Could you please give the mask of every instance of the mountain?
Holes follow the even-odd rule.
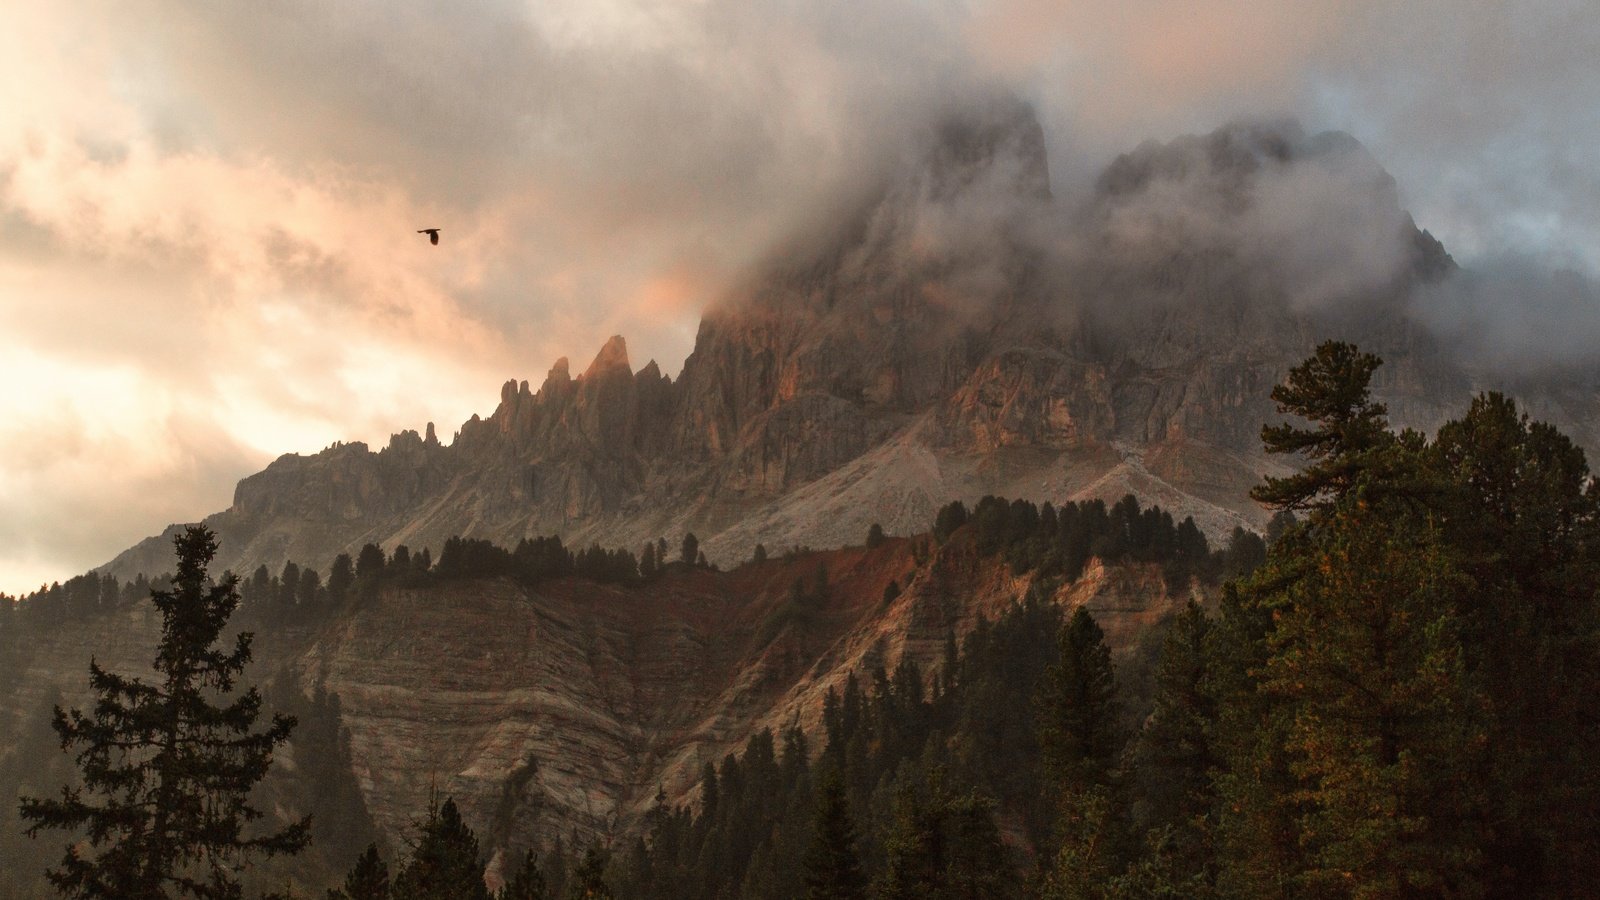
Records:
[[[693,800],[698,772],[764,728],[816,731],[826,692],[859,675],[914,659],[928,677],[939,669],[947,636],[964,634],[1037,586],[1053,604],[1093,610],[1134,693],[1157,625],[1190,598],[1208,599],[1199,581],[1173,587],[1158,563],[1093,563],[1074,581],[1019,574],[1001,556],[979,554],[973,526],[938,544],[922,536],[857,547],[873,521],[902,536],[921,533],[946,501],[995,494],[1054,501],[1135,494],[1217,535],[1263,522],[1246,489],[1284,464],[1260,453],[1259,426],[1277,417],[1268,396],[1285,371],[1330,336],[1353,340],[1386,359],[1375,384],[1397,423],[1429,429],[1462,409],[1473,390],[1502,383],[1409,316],[1413,292],[1451,279],[1456,263],[1403,209],[1394,182],[1353,138],[1261,122],[1139,147],[1110,164],[1086,197],[1061,201],[1051,191],[1043,133],[1025,105],[1001,103],[938,123],[882,183],[846,204],[837,218],[786,245],[703,318],[694,350],[675,379],[651,362],[635,372],[622,336],[612,338],[579,375],[559,359],[539,385],[508,381],[492,414],[466,421],[448,445],[429,427],[395,435],[383,449],[344,443],[310,456],[286,455],[239,484],[231,507],[204,520],[220,536],[219,568],[279,570],[287,560],[325,572],[334,557],[369,544],[439,551],[453,535],[510,545],[533,534],[627,548],[692,530],[719,571],[675,563],[650,583],[622,587],[573,576],[530,581],[440,574],[397,579],[302,623],[257,623],[259,674],[278,673],[303,694],[336,693],[354,782],[380,833],[398,847],[433,790],[454,798],[482,838],[494,872],[537,838],[629,839],[661,790],[668,801]],[[98,612],[10,629],[0,673],[0,735],[22,735],[56,694],[81,701],[88,650],[114,671],[142,671],[159,624],[147,604],[94,600]],[[1591,447],[1600,444],[1600,389],[1582,374],[1509,383],[1528,407]],[[124,579],[170,566],[169,536],[146,539],[102,569]],[[0,738],[0,771],[32,761],[21,738]],[[759,541],[773,558],[746,564]]]
[[[1173,591],[1159,563],[1092,564],[1074,582],[1015,572],[1002,556],[980,554],[974,527],[940,544],[922,537],[779,557],[724,572],[673,563],[653,582],[625,587],[565,576],[532,584],[501,577],[389,580],[381,590],[308,621],[262,623],[248,605],[237,624],[257,633],[254,683],[274,673],[305,694],[336,694],[340,728],[348,734],[349,764],[366,808],[389,847],[403,847],[432,792],[453,798],[481,837],[495,874],[533,844],[548,848],[555,838],[616,842],[630,837],[661,790],[670,803],[692,799],[702,767],[738,750],[758,731],[799,725],[817,739],[826,692],[913,660],[929,675],[940,670],[947,638],[965,636],[983,618],[992,621],[1037,583],[1051,603],[1091,609],[1105,629],[1129,691],[1141,680],[1134,658],[1149,655],[1152,628],[1206,589],[1200,582]],[[42,598],[26,608],[28,641],[10,650],[0,682],[0,771],[24,766],[26,790],[50,790],[52,775],[40,775],[31,748],[48,758],[53,740],[22,737],[42,731],[50,702],[85,703],[89,656],[113,671],[145,676],[161,619],[149,602],[127,600],[87,616],[69,613]],[[293,742],[275,768],[290,778],[315,761],[298,757]],[[341,873],[352,860],[333,860],[332,873]]]
[[[538,386],[508,380],[493,414],[464,423],[452,442],[405,430],[376,452],[362,443],[338,444],[311,456],[287,455],[239,483],[231,507],[204,520],[222,538],[222,564],[240,572],[293,560],[320,569],[367,543],[437,549],[453,534],[487,538],[509,546],[524,536],[559,533],[570,545],[630,546],[694,531],[712,562],[745,560],[753,547],[842,546],[875,521],[902,535],[921,527],[944,502],[992,493],[1052,501],[1133,494],[1198,521],[1213,537],[1263,520],[1245,492],[1262,474],[1282,469],[1259,453],[1258,428],[1276,416],[1267,395],[1288,368],[1326,337],[1351,339],[1386,359],[1375,386],[1398,423],[1431,429],[1474,390],[1498,382],[1461,361],[1406,314],[1413,289],[1449,278],[1456,264],[1402,209],[1394,182],[1353,137],[1305,133],[1291,123],[1242,124],[1131,151],[1108,166],[1085,201],[1068,204],[1052,199],[1043,132],[1028,106],[1003,101],[945,119],[879,184],[825,226],[799,237],[704,315],[693,351],[675,380],[651,362],[634,372],[623,337],[613,337],[577,377],[561,358]],[[1599,389],[1584,380],[1558,389],[1535,383],[1518,392],[1530,408],[1595,447]],[[123,577],[162,569],[173,529],[123,552],[102,570]]]

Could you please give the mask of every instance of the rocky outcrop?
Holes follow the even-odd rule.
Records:
[[[613,337],[576,378],[562,358],[534,391],[528,381],[506,381],[494,412],[465,422],[450,444],[404,431],[378,452],[360,444],[337,445],[310,457],[286,456],[240,483],[231,507],[205,521],[223,537],[224,564],[241,572],[291,559],[320,569],[365,544],[437,548],[458,533],[512,545],[525,536],[558,533],[569,543],[629,547],[694,530],[714,562],[743,560],[755,544],[833,546],[858,538],[874,520],[897,532],[921,526],[942,503],[997,492],[1055,501],[1133,491],[1215,530],[1261,525],[1263,513],[1246,499],[1249,485],[1281,463],[1259,453],[1259,427],[1277,417],[1269,391],[1322,338],[1349,338],[1386,358],[1375,385],[1396,423],[1430,429],[1460,410],[1473,390],[1503,385],[1459,362],[1406,317],[1410,291],[1453,270],[1451,258],[1401,208],[1393,179],[1348,135],[1306,135],[1290,123],[1249,124],[1137,149],[1108,166],[1089,202],[1071,211],[1052,203],[1042,132],[1026,106],[1004,101],[928,128],[928,143],[828,229],[795,242],[702,320],[693,351],[674,380],[651,361],[635,373],[622,337]],[[1600,378],[1516,384],[1519,396],[1590,447],[1600,440]],[[171,531],[123,553],[105,568],[123,578],[162,567]]]
[[[822,700],[850,676],[913,658],[930,679],[939,667],[947,635],[964,635],[982,616],[992,620],[1031,588],[1000,559],[979,557],[970,532],[924,554],[914,552],[911,540],[782,557],[720,573],[676,565],[651,584],[623,589],[569,577],[529,586],[502,579],[453,580],[418,586],[394,585],[314,626],[260,633],[251,681],[286,672],[310,695],[318,685],[338,695],[355,775],[368,808],[390,847],[401,847],[432,792],[454,798],[492,858],[491,871],[532,844],[563,837],[627,839],[661,788],[671,802],[691,801],[702,766],[740,748],[754,732],[801,724],[818,752]],[[146,676],[160,623],[148,601],[110,615],[43,630],[0,696],[0,758],[13,749],[9,740],[58,697],[82,704],[90,654],[115,671]],[[1104,567],[1095,564],[1072,586],[1051,588],[1056,603],[1093,610],[1117,654],[1126,655],[1191,594],[1169,592],[1157,566]],[[892,603],[883,600],[890,579],[905,588]],[[798,609],[792,588],[798,581],[808,586]]]

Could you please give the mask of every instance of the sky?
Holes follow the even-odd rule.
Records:
[[[951,98],[1008,90],[1031,102],[1044,125],[1055,193],[1070,198],[1119,152],[1242,119],[1294,117],[1308,130],[1341,129],[1355,135],[1396,179],[1405,207],[1461,261],[1484,271],[1460,301],[1435,308],[1438,327],[1459,335],[1510,334],[1485,352],[1534,355],[1554,333],[1576,348],[1600,338],[1593,283],[1600,266],[1600,21],[1586,0],[1094,0],[856,0],[850,4],[765,0],[485,0],[467,5],[385,0],[184,3],[177,0],[84,0],[70,4],[17,4],[0,34],[0,592],[19,593],[85,571],[172,522],[193,521],[230,505],[234,483],[284,452],[312,453],[339,439],[382,446],[390,433],[434,422],[445,441],[471,413],[489,413],[505,379],[538,381],[561,355],[580,371],[610,334],[624,334],[636,369],[652,358],[675,375],[691,347],[699,315],[789,236],[817,222]],[[1505,284],[1530,285],[1526,310],[1504,307]],[[414,231],[441,227],[439,247]]]

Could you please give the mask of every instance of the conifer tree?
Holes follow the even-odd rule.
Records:
[[[47,873],[51,882],[64,896],[152,899],[173,897],[232,898],[239,896],[238,871],[250,855],[295,854],[309,842],[309,818],[274,832],[248,838],[243,829],[263,815],[249,800],[250,790],[267,774],[274,749],[286,741],[296,722],[277,714],[263,731],[253,731],[262,708],[260,692],[252,687],[228,700],[251,657],[252,634],[238,634],[230,647],[219,645],[229,619],[239,604],[238,579],[229,573],[213,585],[206,572],[218,548],[212,531],[192,525],[176,536],[177,570],[170,589],[153,591],[150,598],[162,617],[162,632],[154,665],[160,681],[153,684],[107,671],[92,661],[89,679],[97,701],[90,713],[56,707],[53,725],[64,749],[76,748],[82,786],[63,788],[59,799],[23,798],[21,812],[31,836],[49,828],[80,832],[87,838],[69,845],[60,867]]]
[[[1291,370],[1285,382],[1275,387],[1270,395],[1282,412],[1293,414],[1317,426],[1309,430],[1290,423],[1264,426],[1260,435],[1268,454],[1301,454],[1312,463],[1305,470],[1292,476],[1268,477],[1250,493],[1256,501],[1281,510],[1320,508],[1349,489],[1366,460],[1366,455],[1392,441],[1387,428],[1387,407],[1370,399],[1370,378],[1382,361],[1348,343],[1329,341],[1318,346],[1313,356]]]
[[[329,600],[334,604],[342,604],[347,598],[350,590],[355,580],[354,565],[348,553],[341,553],[333,560],[327,582],[327,589]]]
[[[1217,780],[1218,887],[1225,895],[1320,895],[1391,896],[1476,895],[1483,890],[1481,862],[1485,708],[1464,640],[1458,601],[1472,590],[1431,509],[1445,493],[1442,481],[1428,470],[1421,436],[1389,434],[1365,387],[1378,360],[1347,345],[1325,344],[1273,394],[1280,406],[1318,424],[1311,432],[1284,425],[1262,430],[1269,452],[1303,451],[1314,463],[1296,477],[1269,480],[1253,495],[1274,506],[1311,510],[1310,525],[1288,529],[1272,543],[1266,565],[1238,588],[1225,590],[1210,686],[1220,709],[1215,736],[1221,771]]]
[[[388,870],[379,853],[376,844],[369,844],[347,876],[341,889],[329,889],[328,900],[390,900],[391,888]]]
[[[875,522],[870,525],[866,539],[865,546],[870,549],[879,547],[886,541],[886,535],[881,524]]]
[[[1435,527],[1407,513],[1399,502],[1371,502],[1359,482],[1349,498],[1326,517],[1317,539],[1315,563],[1290,589],[1270,645],[1262,689],[1279,704],[1297,788],[1299,843],[1308,855],[1296,889],[1316,896],[1332,891],[1358,896],[1472,896],[1480,893],[1485,714],[1480,693],[1465,663],[1455,599],[1471,585],[1456,568]]]
[[[947,800],[944,807],[949,836],[950,858],[947,873],[948,888],[944,896],[957,900],[1004,900],[1018,896],[1020,886],[1015,867],[995,821],[995,802],[970,790]]]
[[[1138,815],[1147,830],[1163,832],[1162,849],[1186,875],[1207,869],[1211,853],[1208,816],[1215,801],[1211,778],[1218,761],[1212,743],[1217,714],[1213,698],[1207,694],[1209,618],[1197,603],[1191,601],[1167,634],[1155,675],[1156,689],[1152,711],[1139,738],[1133,758],[1137,767]]]
[[[1476,398],[1463,418],[1441,427],[1433,451],[1436,464],[1453,489],[1440,520],[1457,557],[1477,587],[1458,603],[1469,667],[1478,673],[1494,714],[1488,736],[1494,783],[1489,792],[1495,830],[1485,851],[1492,892],[1507,895],[1576,895],[1589,891],[1600,872],[1600,824],[1591,812],[1600,806],[1600,718],[1593,714],[1594,697],[1600,693],[1600,616],[1594,586],[1600,579],[1600,484],[1591,478],[1583,450],[1550,426],[1528,420],[1507,397],[1491,393]]]
[[[431,803],[416,844],[407,863],[395,878],[392,897],[396,900],[491,900],[483,879],[484,867],[475,833],[465,824],[453,799],[447,799],[442,806]]]
[[[1056,833],[1058,849],[1049,873],[1045,895],[1054,899],[1099,896],[1080,892],[1115,872],[1122,852],[1123,804],[1112,774],[1118,747],[1117,723],[1119,712],[1113,668],[1101,629],[1086,609],[1079,607],[1059,632],[1060,661],[1046,673],[1039,700],[1039,739],[1046,769],[1060,810]]]
[[[606,858],[596,847],[591,847],[586,851],[583,859],[571,874],[568,895],[569,900],[609,900],[614,896],[605,878]]]
[[[1103,632],[1087,610],[1080,606],[1059,633],[1060,661],[1048,671],[1041,689],[1039,717],[1040,741],[1048,771],[1064,790],[1080,789],[1108,781],[1118,747],[1117,734],[1118,702],[1109,648],[1105,645]]]
[[[1105,887],[1116,871],[1115,849],[1116,814],[1109,786],[1094,784],[1070,792],[1064,797],[1058,828],[1059,850],[1044,873],[1041,896],[1045,900],[1098,900],[1105,896]]]
[[[929,773],[925,791],[906,784],[896,799],[894,823],[884,842],[886,859],[877,892],[881,900],[953,900],[971,898],[982,900],[1003,900],[1017,896],[1016,874],[993,819],[993,803],[971,792],[954,796],[944,786],[944,772],[936,769]]]
[[[497,900],[551,900],[544,874],[538,865],[536,856],[532,850],[528,850],[521,865],[506,883],[497,896]]]
[[[1269,558],[1250,578],[1224,586],[1220,614],[1211,635],[1212,653],[1206,689],[1216,705],[1218,719],[1212,746],[1221,764],[1214,782],[1218,795],[1214,825],[1219,891],[1228,896],[1287,896],[1296,889],[1290,881],[1305,866],[1298,830],[1297,776],[1291,771],[1291,718],[1284,713],[1281,699],[1265,692],[1261,684],[1266,664],[1276,651],[1270,642],[1278,621],[1290,612],[1289,590],[1309,572],[1315,551],[1311,531],[1294,526],[1294,509],[1324,515],[1374,464],[1373,456],[1394,443],[1385,426],[1386,408],[1370,400],[1369,380],[1381,361],[1349,344],[1325,342],[1271,393],[1280,408],[1315,425],[1309,430],[1290,423],[1262,427],[1262,440],[1268,453],[1300,453],[1312,463],[1302,473],[1282,478],[1268,478],[1250,493],[1255,500],[1279,510],[1269,526]]]
[[[806,895],[809,900],[864,900],[867,884],[856,849],[856,831],[841,781],[835,773],[830,772],[823,778],[816,813],[812,842],[804,859]]]

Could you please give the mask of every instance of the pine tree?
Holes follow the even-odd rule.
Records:
[[[855,827],[841,781],[836,774],[830,772],[823,780],[817,807],[812,843],[804,858],[806,896],[811,900],[862,900],[866,895],[867,883],[857,855]]]
[[[1267,478],[1250,493],[1256,501],[1281,510],[1319,509],[1348,490],[1367,461],[1367,454],[1390,443],[1393,436],[1387,431],[1386,406],[1370,399],[1369,380],[1381,361],[1350,344],[1330,340],[1318,346],[1313,356],[1291,370],[1285,382],[1275,387],[1270,395],[1282,412],[1293,414],[1318,426],[1308,430],[1289,423],[1264,426],[1260,435],[1268,454],[1300,454],[1312,462],[1304,471],[1291,476]]]
[[[1471,585],[1451,560],[1436,528],[1395,501],[1370,501],[1361,482],[1324,520],[1314,548],[1314,563],[1291,588],[1270,640],[1262,690],[1277,701],[1297,788],[1299,845],[1308,853],[1296,889],[1316,896],[1332,892],[1357,896],[1472,896],[1480,893],[1485,713],[1481,694],[1466,667],[1455,601]]]
[[[1303,895],[1380,896],[1475,895],[1483,891],[1483,822],[1486,708],[1465,636],[1460,599],[1475,593],[1436,511],[1449,485],[1429,468],[1426,443],[1415,433],[1389,434],[1381,407],[1368,399],[1367,382],[1379,361],[1346,345],[1325,344],[1273,394],[1283,408],[1319,425],[1309,432],[1286,424],[1262,430],[1269,452],[1302,451],[1314,461],[1300,476],[1268,480],[1253,496],[1281,509],[1309,509],[1310,522],[1275,534],[1266,564],[1249,579],[1225,590],[1207,689],[1220,707],[1213,742],[1221,764],[1216,781],[1219,889],[1226,895],[1273,896]]]
[[[379,854],[376,844],[369,844],[347,876],[341,889],[329,889],[328,900],[390,900],[391,886],[387,867]]]
[[[1280,619],[1292,613],[1291,590],[1310,573],[1315,553],[1312,529],[1295,526],[1293,509],[1310,510],[1314,520],[1327,514],[1363,473],[1377,470],[1373,457],[1395,442],[1386,430],[1384,406],[1371,402],[1368,383],[1380,360],[1347,344],[1327,341],[1272,392],[1281,409],[1317,426],[1307,430],[1288,423],[1262,428],[1262,440],[1269,453],[1301,453],[1312,462],[1302,473],[1284,478],[1270,478],[1251,492],[1256,500],[1279,510],[1269,526],[1269,558],[1251,577],[1224,586],[1220,614],[1210,636],[1210,670],[1204,684],[1218,711],[1211,744],[1220,762],[1214,784],[1218,797],[1213,824],[1219,891],[1226,896],[1285,897],[1300,889],[1291,884],[1295,873],[1306,868],[1305,851],[1299,840],[1299,780],[1291,767],[1292,716],[1285,711],[1282,699],[1263,690],[1266,663],[1279,650],[1271,642]]]
[[[1436,465],[1453,489],[1440,519],[1460,562],[1477,587],[1458,603],[1469,667],[1478,673],[1494,713],[1488,736],[1495,785],[1489,790],[1495,832],[1485,853],[1493,893],[1504,895],[1577,895],[1589,890],[1600,873],[1600,825],[1591,811],[1600,807],[1600,720],[1593,713],[1593,698],[1600,693],[1600,618],[1593,587],[1600,579],[1600,485],[1590,477],[1584,452],[1552,427],[1531,421],[1504,395],[1477,396],[1463,419],[1442,426],[1433,450]]]
[[[1058,827],[1059,848],[1044,875],[1041,893],[1042,900],[1097,900],[1105,896],[1105,888],[1116,871],[1115,847],[1116,813],[1110,789],[1104,784],[1094,784],[1069,792],[1064,799]]]
[[[532,850],[527,850],[522,864],[502,888],[496,900],[551,900],[544,874],[538,865],[536,856]]]
[[[342,604],[347,598],[352,585],[355,580],[354,565],[350,556],[346,553],[340,553],[333,561],[327,583],[327,589],[329,600],[334,604]]]
[[[453,799],[447,799],[442,806],[432,803],[417,842],[407,863],[394,880],[393,900],[489,900],[490,896],[484,881],[484,863],[480,858],[479,843],[473,831],[465,824]]]
[[[267,773],[274,749],[287,740],[295,720],[275,714],[265,731],[253,731],[262,708],[260,692],[252,687],[228,701],[251,657],[251,634],[239,634],[229,649],[217,645],[239,601],[236,576],[228,574],[212,585],[206,572],[217,550],[216,536],[201,526],[190,526],[175,538],[177,570],[170,590],[153,591],[150,598],[162,616],[162,633],[154,666],[161,679],[155,685],[109,672],[92,662],[90,684],[98,698],[90,714],[56,708],[53,725],[64,749],[80,746],[76,759],[83,785],[63,789],[59,799],[23,798],[21,810],[31,836],[46,828],[83,832],[87,840],[69,845],[61,866],[47,875],[64,896],[152,899],[172,897],[231,898],[239,896],[238,870],[250,855],[295,854],[309,842],[309,818],[268,834],[246,838],[243,828],[263,815],[249,800],[249,792]]]
[[[865,546],[870,549],[876,548],[882,545],[886,539],[886,535],[881,524],[875,522],[870,525],[866,539]]]
[[[641,579],[647,581],[653,580],[657,574],[657,563],[654,543],[646,542],[642,548],[639,565],[639,574]]]
[[[298,725],[289,746],[298,766],[290,793],[294,805],[312,815],[312,839],[322,858],[340,864],[356,859],[378,835],[353,771],[349,732],[343,728],[340,698],[318,683],[309,698],[305,697],[286,671],[269,682],[263,692],[270,705],[295,715]]]
[[[1209,669],[1208,644],[1211,622],[1197,603],[1191,601],[1167,634],[1155,675],[1156,689],[1152,710],[1135,748],[1139,816],[1148,831],[1162,832],[1164,839],[1148,843],[1160,845],[1169,858],[1167,865],[1195,875],[1208,867],[1211,854],[1208,816],[1215,802],[1211,771],[1219,764],[1212,740],[1216,719],[1215,701],[1205,690]]]
[[[993,820],[993,803],[972,793],[953,795],[944,787],[944,771],[936,769],[929,774],[925,791],[906,784],[896,798],[894,823],[884,842],[885,862],[877,893],[882,900],[953,900],[969,898],[1004,900],[1017,896],[1016,872]]]
[[[590,846],[582,860],[572,873],[568,893],[569,900],[609,900],[614,896],[605,878],[606,858],[598,849]]]
[[[953,900],[1005,900],[1018,896],[1020,887],[1013,862],[995,821],[995,802],[972,791],[946,800],[944,808],[949,836],[949,864],[946,871],[948,887],[945,895]]]
[[[1078,608],[1059,634],[1060,661],[1047,672],[1039,700],[1040,741],[1048,771],[1063,790],[1074,790],[1108,782],[1118,745],[1117,722],[1119,711],[1114,673],[1102,630],[1085,608]]]
[[[1099,896],[1086,892],[1115,872],[1123,852],[1123,805],[1118,785],[1113,785],[1113,768],[1119,745],[1117,726],[1119,712],[1113,668],[1102,631],[1087,610],[1080,606],[1058,634],[1060,661],[1046,673],[1039,700],[1039,740],[1046,769],[1060,810],[1056,833],[1058,850],[1048,875],[1045,896],[1052,898]]]

